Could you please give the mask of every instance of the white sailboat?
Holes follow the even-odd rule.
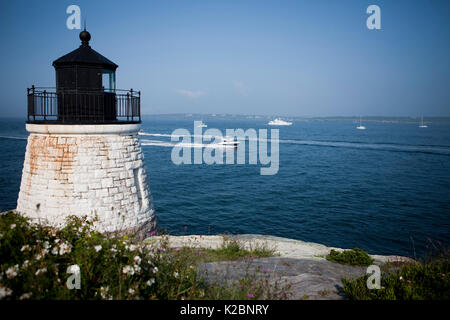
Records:
[[[202,119],[200,122],[201,123],[197,125],[197,127],[206,128],[207,126],[208,125],[204,123]]]
[[[421,125],[420,123],[419,128],[427,128],[428,126],[424,124],[423,119],[423,115],[421,119]]]
[[[361,116],[360,118],[360,123],[358,127],[356,127],[356,129],[361,130],[365,130],[366,128],[366,127],[362,125],[361,120]]]

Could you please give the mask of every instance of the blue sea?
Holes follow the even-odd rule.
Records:
[[[418,123],[365,122],[366,130],[356,130],[357,123],[350,121],[297,121],[291,126],[279,127],[279,172],[275,175],[260,175],[261,164],[208,165],[204,164],[176,165],[170,160],[174,143],[170,139],[171,131],[182,127],[193,133],[193,119],[170,119],[146,117],[141,125],[145,135],[140,135],[154,204],[160,227],[174,234],[266,234],[314,242],[341,248],[362,248],[374,254],[426,255],[433,247],[449,246],[450,240],[450,124],[432,123],[425,129],[418,128]],[[15,208],[19,189],[27,136],[23,119],[1,119],[0,124],[0,210]],[[225,134],[225,129],[270,129],[266,120],[207,120],[208,128],[217,128]]]

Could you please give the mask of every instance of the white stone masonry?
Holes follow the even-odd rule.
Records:
[[[98,216],[97,229],[103,232],[136,233],[139,238],[147,236],[156,228],[156,221],[138,134],[139,124],[103,125],[51,125],[27,124],[27,129],[30,133],[28,140],[17,207],[17,211],[44,224],[56,226],[63,225],[68,215],[85,216]]]

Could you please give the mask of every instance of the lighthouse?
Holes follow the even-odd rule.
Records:
[[[79,36],[81,43],[80,47],[52,62],[56,72],[56,88],[43,88],[32,86],[27,92],[28,114],[26,129],[29,133],[16,211],[41,224],[58,227],[63,226],[68,215],[95,217],[98,219],[95,226],[98,231],[117,234],[134,234],[140,240],[151,234],[156,228],[156,220],[142,152],[138,136],[141,122],[140,101],[141,95],[139,91],[116,89],[116,73],[117,65],[90,47],[91,34],[84,29]]]

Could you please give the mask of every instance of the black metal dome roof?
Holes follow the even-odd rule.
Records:
[[[103,68],[111,70],[114,70],[119,66],[94,50],[89,46],[89,41],[91,37],[90,33],[83,29],[79,36],[82,43],[79,48],[53,61],[53,66],[56,67],[60,66],[77,65],[99,65]]]

